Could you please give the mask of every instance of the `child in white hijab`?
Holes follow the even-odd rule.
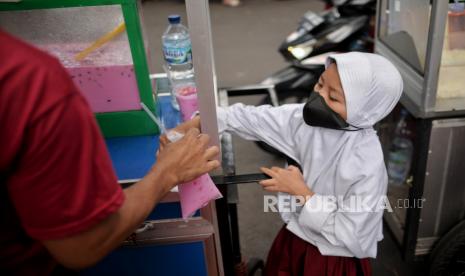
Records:
[[[382,228],[383,205],[387,188],[387,176],[381,146],[373,125],[390,113],[400,98],[403,87],[401,76],[395,67],[386,58],[373,54],[353,52],[330,56],[325,71],[321,76],[307,104],[293,104],[276,107],[266,106],[257,107],[240,104],[218,109],[219,130],[236,134],[245,139],[263,141],[295,160],[302,168],[303,174],[295,167],[262,169],[271,179],[259,182],[266,190],[278,192],[278,202],[283,203],[291,197],[299,197],[304,206],[296,208],[282,208],[290,205],[281,204],[279,210],[286,225],[277,236],[269,253],[265,275],[371,275],[371,268],[367,257],[376,258],[377,244],[383,237]],[[198,118],[180,128],[198,124]]]

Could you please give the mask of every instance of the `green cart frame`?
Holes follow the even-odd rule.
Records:
[[[23,10],[46,9],[66,8],[111,5],[120,5],[125,23],[138,86],[138,92],[141,100],[150,110],[155,111],[155,106],[151,82],[149,76],[148,64],[144,46],[140,19],[138,11],[138,4],[137,0],[88,0],[84,1],[78,0],[23,0],[18,2],[0,3],[0,11],[16,11]],[[105,137],[133,136],[140,135],[151,135],[160,133],[158,129],[143,110],[138,110],[134,111],[111,112],[105,113],[96,113],[96,118]]]

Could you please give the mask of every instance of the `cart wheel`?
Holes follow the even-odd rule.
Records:
[[[465,275],[465,221],[462,221],[451,229],[447,234],[442,237],[434,248],[430,256],[430,265],[431,263],[430,275],[439,276],[445,275],[452,276]]]

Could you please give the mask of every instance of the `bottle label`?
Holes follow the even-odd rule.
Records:
[[[183,47],[165,45],[163,48],[164,56],[167,63],[170,64],[179,65],[191,62],[192,60],[192,53],[191,46],[189,43],[188,45],[182,46]]]

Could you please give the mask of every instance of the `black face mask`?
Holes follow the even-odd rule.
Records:
[[[331,109],[326,103],[324,99],[320,94],[316,92],[312,92],[307,102],[304,107],[303,112],[303,118],[306,124],[313,126],[342,130],[350,130],[345,128],[349,127],[349,124],[338,114]]]

